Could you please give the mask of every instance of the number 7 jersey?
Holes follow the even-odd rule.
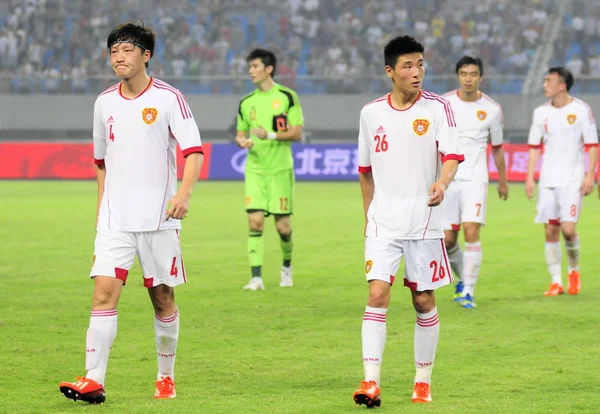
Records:
[[[404,110],[398,110],[392,107],[390,94],[371,102],[363,107],[360,115],[359,138],[359,172],[363,173],[372,172],[375,187],[374,196],[367,213],[368,223],[366,235],[394,239],[413,240],[443,238],[443,230],[439,208],[427,206],[430,186],[439,179],[442,163],[448,160],[456,160],[461,163],[465,158],[459,153],[457,129],[451,105],[446,99],[426,91],[421,91],[417,99],[412,106]]]
[[[106,166],[106,179],[98,219],[98,228],[116,231],[139,232],[181,228],[180,220],[165,220],[167,204],[177,191],[176,147],[178,143],[185,157],[193,153],[202,153],[201,140],[197,125],[182,93],[159,79],[151,79],[147,89],[134,99],[126,99],[121,93],[121,83],[117,84],[100,94],[95,102],[93,136],[95,164]]]

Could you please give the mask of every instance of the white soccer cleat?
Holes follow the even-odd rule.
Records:
[[[265,289],[263,281],[261,277],[252,277],[249,282],[248,284],[243,287],[243,290],[250,290],[252,291],[263,290]]]
[[[281,270],[280,287],[293,287],[292,268],[290,267],[282,267]]]

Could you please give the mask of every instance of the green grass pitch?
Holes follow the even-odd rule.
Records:
[[[199,182],[182,233],[188,284],[176,290],[182,320],[176,368],[178,395],[174,401],[153,401],[156,364],[152,310],[137,264],[131,272],[119,305],[119,326],[107,372],[107,403],[100,407],[67,400],[58,391],[58,383],[84,374],[84,344],[94,283],[86,277],[92,264],[96,187],[94,182],[32,182],[4,181],[0,183],[0,370],[0,413],[88,413],[359,413],[367,409],[353,405],[352,394],[362,378],[360,329],[368,292],[363,271],[363,222],[359,186],[355,183],[298,183],[293,220],[295,288],[278,288],[281,252],[272,219],[266,222],[266,260],[263,273],[267,289],[263,292],[245,292],[240,289],[250,278],[246,254],[247,229],[242,182]],[[406,287],[394,286],[388,319],[388,339],[382,373],[382,406],[377,413],[594,413],[600,411],[600,294],[599,201],[595,194],[585,199],[580,226],[582,290],[579,296],[542,297],[550,281],[545,264],[542,227],[534,224],[535,203],[527,201],[521,185],[512,185],[508,202],[499,201],[491,184],[487,226],[482,231],[484,261],[476,293],[478,309],[464,310],[450,300],[454,289],[447,287],[436,292],[442,331],[433,374],[433,404],[419,407],[412,404],[414,314]]]

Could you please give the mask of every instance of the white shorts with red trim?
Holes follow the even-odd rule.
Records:
[[[402,258],[405,257],[405,268],[404,285],[415,291],[435,290],[445,285],[453,283],[452,274],[449,267],[449,263],[443,239],[409,240],[398,240],[367,236],[365,240],[365,273],[367,281],[380,280],[393,284]]]
[[[90,277],[101,276],[116,277],[126,283],[127,277],[137,255],[142,269],[144,286],[149,288],[157,286],[162,284],[173,287],[187,282],[179,236],[179,230],[172,229],[150,232],[121,232],[98,229],[95,241],[94,263],[90,273]]]
[[[540,186],[538,191],[536,223],[542,223],[559,225],[562,222],[578,222],[579,217],[583,202],[583,198],[581,194],[579,186],[561,187],[548,188]]]
[[[480,181],[454,180],[448,188],[441,204],[444,230],[452,230],[459,231],[461,223],[478,223],[485,226],[485,220],[487,205],[488,183]]]

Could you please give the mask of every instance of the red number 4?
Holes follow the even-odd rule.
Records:
[[[175,276],[175,278],[178,274],[178,269],[176,265],[176,257],[173,257],[170,273],[171,276]]]
[[[430,264],[430,269],[433,269],[432,279],[432,283],[436,283],[442,279],[446,276],[446,272],[445,268],[436,261],[431,261]]]
[[[375,152],[386,152],[388,149],[389,145],[387,139],[386,141],[386,136],[385,134],[381,136],[380,135],[376,135],[375,134],[374,139],[376,142],[376,147]]]
[[[109,127],[109,139],[114,142],[114,137],[115,139],[113,132],[113,127],[112,123]]]

